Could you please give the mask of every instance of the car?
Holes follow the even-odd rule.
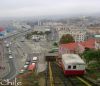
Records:
[[[6,39],[4,42],[5,43],[7,43]]]
[[[12,53],[10,49],[8,51],[10,56]]]
[[[28,61],[26,61],[25,64],[28,65],[31,63]]]
[[[39,57],[33,57],[32,60],[32,62],[37,62],[38,58]]]
[[[33,63],[28,66],[28,70],[31,71],[35,70],[36,66],[36,63]]]
[[[37,61],[38,58],[37,57],[33,57],[32,59],[33,61]]]
[[[9,44],[11,45],[13,43],[10,42]]]
[[[9,57],[10,59],[13,58],[10,54]]]
[[[24,65],[24,68],[27,68],[28,66],[29,65]]]
[[[7,49],[9,46],[8,42],[6,45]]]
[[[10,55],[13,53],[9,52],[9,56]]]
[[[24,40],[19,41],[22,42],[24,42]]]
[[[18,73],[22,73],[20,74],[24,73],[25,70],[21,69],[22,70]]]
[[[11,52],[10,48],[9,50],[8,50],[10,54]]]

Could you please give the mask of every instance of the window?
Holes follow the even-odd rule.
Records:
[[[71,69],[71,65],[70,66],[69,64],[68,69]]]
[[[73,69],[76,69],[76,66],[73,66]]]

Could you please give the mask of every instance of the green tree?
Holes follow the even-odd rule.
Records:
[[[97,49],[94,53],[96,61],[100,64],[100,48],[98,51]]]
[[[46,36],[47,35],[51,33],[51,31],[45,31]]]
[[[59,43],[61,44],[72,43],[70,42],[75,42],[73,37],[69,34],[66,34],[62,36]]]
[[[88,65],[88,64],[92,59],[93,61],[94,56],[93,55],[93,51],[91,50],[87,50],[89,51],[84,51],[83,55],[82,53],[83,56],[86,61],[87,65]]]
[[[58,43],[56,41],[55,43],[54,41],[53,46],[58,47]]]
[[[89,50],[87,51],[88,50],[84,51],[82,55],[86,61],[87,65],[90,61],[94,60],[98,62],[100,65],[100,50]]]

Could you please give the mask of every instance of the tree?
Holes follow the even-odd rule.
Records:
[[[54,42],[53,45],[57,47],[58,47],[58,43],[56,42]]]
[[[74,39],[70,34],[65,34],[67,35],[63,35],[60,40],[60,44],[64,44],[68,43],[75,42]]]
[[[91,50],[86,51],[88,50],[84,51],[82,55],[86,61],[87,65],[92,59],[93,61],[94,57],[93,52],[95,51]]]
[[[51,31],[45,31],[46,36],[47,35],[51,33]]]
[[[100,49],[98,50],[97,50],[94,52],[96,61],[100,64]]]
[[[87,64],[91,61],[94,60],[96,60],[100,65],[100,50],[87,50],[89,51],[84,51],[83,54],[82,54],[85,59]]]

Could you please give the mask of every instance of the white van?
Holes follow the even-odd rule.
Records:
[[[36,62],[38,58],[37,57],[33,57],[32,61],[35,62]]]
[[[10,54],[9,57],[10,59],[13,58]]]

